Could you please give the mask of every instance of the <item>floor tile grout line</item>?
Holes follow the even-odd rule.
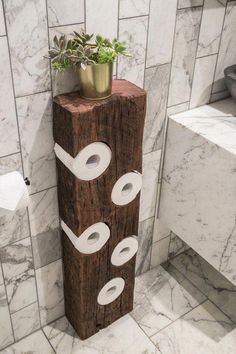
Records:
[[[50,341],[47,337],[43,329],[41,327],[41,330],[44,336],[52,349],[55,354],[56,352]]]

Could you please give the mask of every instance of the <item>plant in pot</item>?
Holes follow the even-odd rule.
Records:
[[[102,99],[110,96],[112,87],[113,64],[116,58],[121,55],[128,56],[127,52],[127,46],[125,42],[120,42],[116,39],[110,40],[99,35],[96,36],[95,41],[93,41],[93,35],[90,35],[83,32],[81,33],[74,32],[73,38],[69,39],[64,35],[59,37],[55,36],[53,40],[53,46],[49,51],[49,57],[51,60],[53,69],[59,72],[63,72],[67,69],[72,68],[78,74],[80,83],[80,93],[82,97],[89,99]]]

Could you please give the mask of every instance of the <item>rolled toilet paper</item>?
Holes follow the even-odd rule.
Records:
[[[13,212],[14,211],[28,206],[29,200],[29,195],[27,187],[25,183],[24,179],[20,173],[16,171],[14,171],[0,176],[0,216],[4,215],[9,212]]]
[[[104,286],[100,291],[97,298],[97,302],[101,305],[105,305],[109,304],[115,300],[120,296],[124,289],[125,283],[124,279],[120,277],[116,277],[118,278],[114,278],[104,285]]]
[[[76,157],[74,158],[64,150],[61,146],[56,143],[54,148],[56,156],[60,159],[65,166],[79,179],[88,181],[96,178],[100,176],[106,170],[110,163],[112,155],[111,149],[104,143],[100,142],[95,142],[88,145],[80,151]]]
[[[137,195],[141,189],[142,183],[142,176],[140,173],[136,172],[130,172],[120,177],[116,183],[115,184],[112,191],[111,198],[113,203],[120,206],[125,205],[129,203],[133,200],[134,200]]]
[[[78,238],[67,225],[61,220],[61,226],[64,231],[69,238],[76,249],[80,252],[86,254],[91,254],[96,252],[100,250],[105,244],[108,240],[110,236],[110,230],[108,226],[104,223],[102,222],[96,223],[87,228]]]
[[[116,266],[120,266],[124,264],[130,260],[136,253],[138,249],[138,242],[136,237],[135,236],[131,236],[124,239],[120,242],[117,245],[114,249],[111,258],[111,263]]]

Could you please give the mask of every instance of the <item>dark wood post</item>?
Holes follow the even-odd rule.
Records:
[[[105,143],[111,150],[112,155],[110,163],[106,170],[98,177],[88,181],[79,179],[57,157],[58,193],[60,218],[78,238],[91,225],[100,222],[105,223],[110,229],[110,238],[100,250],[91,254],[86,254],[77,250],[66,234],[62,231],[64,274],[65,305],[66,315],[82,340],[87,338],[132,310],[135,272],[135,256],[121,266],[114,266],[111,262],[111,256],[114,249],[119,242],[129,236],[137,235],[138,229],[139,205],[139,194],[129,204],[121,206],[114,204],[111,199],[112,189],[119,178],[129,172],[136,171],[142,174],[142,142],[146,102],[146,96],[145,91],[124,80],[114,80],[112,97],[99,101],[90,101],[80,98],[77,92],[58,96],[54,100],[54,138],[56,143],[74,159],[80,151],[88,145],[95,142]],[[118,298],[109,304],[105,305],[99,305],[97,298],[100,291],[107,282],[116,277],[122,277],[125,282],[124,290]]]

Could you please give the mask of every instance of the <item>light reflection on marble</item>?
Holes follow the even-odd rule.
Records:
[[[41,322],[42,325],[45,325],[51,322],[64,315],[64,305],[63,282],[63,277],[62,260],[58,260],[56,261],[36,270],[36,278],[37,284],[39,305]]]
[[[173,41],[175,28],[176,14],[177,0],[166,0],[164,1],[151,1],[150,11],[149,26],[148,38],[147,57],[147,61],[146,66],[149,67],[157,65],[171,63]]]
[[[5,347],[10,344],[14,341],[11,325],[10,318],[6,296],[5,289],[4,285],[1,285],[0,288],[0,349]]]
[[[9,59],[7,40],[6,37],[0,37],[0,53],[1,51],[0,60],[0,78],[1,76],[0,89],[1,93],[0,98],[0,134],[1,138],[0,145],[0,157],[6,155],[15,153],[19,151],[19,140],[17,128],[17,124],[15,107],[13,91],[11,73]]]
[[[209,301],[207,301],[190,312],[183,317],[172,324],[162,331],[151,338],[156,345],[159,353],[162,354],[196,354],[194,353],[203,354],[225,354],[234,353],[235,349],[235,338],[236,332],[235,325],[215,306]]]
[[[80,353],[87,354],[128,354],[142,354],[146,353],[151,354],[156,354],[157,350],[153,344],[145,335],[134,320],[128,315],[126,315],[108,327],[86,340],[81,341],[73,328],[65,317],[43,328],[46,335],[57,354],[76,354]]]
[[[34,193],[56,185],[56,172],[53,135],[52,130],[52,102],[51,91],[38,94],[17,98],[16,102],[21,140],[21,144],[24,170],[24,174],[29,178],[30,182],[29,192]]]
[[[80,23],[84,21],[84,1],[82,0],[49,0],[47,1],[48,11],[48,18],[49,26],[55,26],[68,25],[78,23]]]
[[[215,83],[213,87],[213,92],[217,92],[225,90],[224,77],[224,69],[229,66],[235,64],[236,50],[236,38],[235,34],[236,28],[236,1],[231,1],[233,2],[228,2],[226,10],[224,25],[222,35],[221,42],[216,70],[215,79],[214,78]]]
[[[119,21],[119,39],[122,41],[127,41],[129,44],[129,52],[132,53],[132,57],[129,58],[125,57],[120,57],[118,61],[118,69],[117,73],[119,79],[126,79],[139,86],[143,88],[144,81],[144,77],[146,48],[146,44],[148,21],[148,17],[144,16],[145,17],[127,19],[123,19]]]
[[[145,333],[149,336],[153,335],[176,319],[188,312],[199,304],[205,300],[205,296],[196,288],[178,271],[172,265],[167,265],[166,270],[161,266],[155,268],[137,278],[136,279],[136,284],[134,300],[134,309],[131,314]]]
[[[33,267],[33,259],[30,238],[26,238],[13,244],[0,249],[0,257],[2,264],[4,277],[5,281],[8,300],[10,311],[12,313],[36,301],[37,299],[35,279],[35,275]]]
[[[236,249],[235,245],[236,233],[235,205],[236,187],[235,181],[236,175],[236,104],[232,99],[228,99],[170,117],[167,139],[159,217],[162,222],[167,225],[190,246],[232,282],[236,285]]]
[[[16,96],[20,96],[48,90],[50,89],[50,84],[49,61],[43,56],[47,55],[48,47],[48,39],[46,17],[46,8],[44,0],[33,0],[29,1],[25,0],[4,0],[3,2],[5,7],[6,21],[9,43],[15,91]]]
[[[40,328],[39,314],[38,303],[36,302],[18,311],[11,315],[12,322],[14,333],[15,339],[18,340],[31,333],[35,331]],[[24,348],[27,349],[28,351],[28,348]]]
[[[218,53],[220,42],[223,23],[224,19],[225,11],[225,6],[218,0],[209,0],[204,2],[203,13],[198,46],[197,57],[201,57],[213,54]]]
[[[178,10],[177,15],[176,30],[174,44],[171,77],[168,106],[170,106],[189,101],[192,84],[194,67],[194,62],[197,46],[200,25],[202,8],[198,7],[194,7],[181,10]]]
[[[119,18],[123,18],[130,17],[139,16],[148,15],[149,11],[149,4],[150,0],[120,0],[119,9]]]
[[[145,85],[144,87],[147,93],[147,111],[145,121],[144,133],[143,144],[143,153],[148,153],[152,151],[160,149],[162,146],[162,140],[163,134],[164,122],[166,115],[166,109],[168,94],[168,90],[170,71],[170,64],[168,64],[146,69],[145,81]]]

